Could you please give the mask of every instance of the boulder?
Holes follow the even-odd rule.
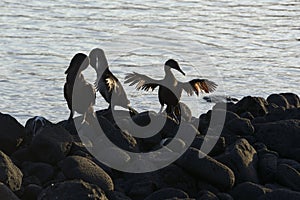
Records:
[[[246,139],[239,139],[233,144],[227,147],[225,153],[220,155],[216,157],[216,161],[217,160],[230,168],[234,173],[237,185],[239,183],[250,181],[251,182],[258,183],[258,177],[256,169],[257,169],[257,165],[258,159],[256,151],[248,142]]]
[[[232,196],[226,193],[218,193],[217,196],[219,200],[234,200]]]
[[[293,93],[280,93],[280,95],[284,96],[288,102],[291,108],[292,107],[300,107],[300,99],[298,95]]]
[[[289,165],[285,164],[280,164],[278,167],[276,175],[278,183],[279,183],[293,190],[300,192],[300,172],[299,172],[295,169]]]
[[[217,196],[213,193],[209,191],[205,190],[203,190],[199,192],[196,199],[199,200],[219,200]]]
[[[267,109],[268,103],[264,98],[260,97],[254,97],[248,96],[241,99],[241,100],[236,103],[233,109],[234,112],[240,115],[241,114],[245,112],[250,112],[254,117],[263,116],[269,111]]]
[[[237,118],[232,120],[226,124],[225,123],[225,128],[232,133],[238,135],[245,136],[249,135],[253,135],[254,131],[254,129],[253,125],[252,125],[250,120],[245,118]]]
[[[195,179],[180,167],[174,164],[172,164],[158,171],[157,172],[159,178],[158,185],[157,183],[158,188],[175,188],[179,189],[188,193],[189,195],[194,196],[196,195],[198,191],[197,187],[197,183]]]
[[[17,150],[20,145],[22,142],[25,136],[25,130],[24,128],[16,119],[9,115],[0,113],[0,150],[4,152],[5,154],[10,155]]]
[[[189,198],[188,194],[183,191],[179,189],[171,188],[163,188],[153,193],[144,199],[147,200],[162,200],[176,198],[178,199],[183,198]]]
[[[287,100],[283,95],[277,94],[271,94],[271,95],[267,97],[267,101],[269,104],[273,104],[272,103],[280,107],[282,107],[286,109],[290,108],[290,106]]]
[[[36,200],[41,192],[43,188],[41,186],[33,184],[30,184],[26,186],[23,193],[22,198],[22,199],[31,200]]]
[[[72,200],[79,200],[77,199],[84,200],[94,199],[101,200],[108,200],[103,191],[97,186],[93,184],[88,183],[81,180],[72,180],[68,181],[57,183],[52,184],[43,190],[42,191],[38,197],[38,200],[67,200],[65,199]]]
[[[285,189],[276,189],[278,190],[274,190],[259,197],[258,200],[293,200],[300,199],[300,192],[297,192]]]
[[[240,184],[239,184],[235,187],[233,189],[230,193],[234,199],[250,200],[257,199],[261,196],[267,193],[267,192],[271,192],[271,190],[260,185],[250,182],[245,182]]]
[[[30,152],[35,156],[37,160],[43,162],[51,164],[55,164],[59,161],[65,158],[66,156],[69,152],[71,148],[73,140],[70,134],[62,127],[58,125],[54,125],[50,126],[46,126],[41,129],[37,135],[34,136],[31,143],[29,147]]]
[[[52,179],[54,175],[54,169],[50,164],[38,162],[37,163],[29,162],[24,162],[21,169],[25,177],[26,176],[33,176],[37,177],[42,184],[43,184]]]
[[[256,134],[257,140],[265,144],[268,148],[277,152],[282,156],[290,158],[295,160],[300,161],[300,153],[299,155],[300,149],[299,143],[300,137],[300,120],[281,120],[283,121],[272,122],[256,125]]]
[[[0,199],[3,200],[20,200],[6,185],[1,182],[0,183]]]
[[[58,164],[66,178],[71,179],[80,179],[86,182],[91,183],[96,185],[105,191],[109,190],[113,190],[114,188],[113,182],[111,178],[102,168],[97,165],[92,161],[86,158],[78,156],[69,156]]]
[[[200,151],[197,149],[193,148],[189,148],[176,162],[176,164],[183,168],[185,170],[192,175],[213,185],[223,190],[225,190],[229,189],[233,186],[235,179],[233,172],[226,166],[217,161],[209,156],[205,155]]]
[[[1,151],[0,152],[0,182],[4,183],[5,184],[14,192],[20,190],[22,182],[23,175],[20,169],[12,162],[10,158]]]
[[[263,183],[272,182],[274,181],[276,172],[277,170],[277,165],[278,155],[271,153],[258,152],[259,161],[258,162],[258,172],[260,179]]]
[[[131,200],[131,198],[130,198],[123,193],[124,192],[116,191],[110,191],[106,192],[106,195],[109,200]]]

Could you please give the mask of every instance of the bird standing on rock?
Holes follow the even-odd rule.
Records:
[[[64,96],[67,102],[68,106],[70,110],[70,115],[68,121],[73,120],[74,111],[79,112],[77,113],[83,114],[83,122],[85,122],[87,117],[93,115],[94,111],[93,110],[93,106],[95,105],[95,101],[96,95],[94,87],[85,80],[83,75],[81,72],[86,69],[89,65],[89,60],[88,56],[82,53],[77,53],[72,59],[68,68],[64,73],[67,74],[66,81],[64,88]]]
[[[178,63],[174,59],[169,59],[164,66],[165,75],[164,79],[160,80],[156,80],[144,75],[135,72],[127,74],[126,78],[125,83],[130,83],[130,86],[135,85],[137,90],[143,90],[148,91],[150,88],[152,91],[159,86],[158,96],[161,106],[160,113],[162,112],[165,104],[167,105],[166,112],[171,116],[175,117],[176,121],[177,119],[175,112],[175,108],[177,107],[181,97],[182,91],[185,90],[189,96],[194,93],[198,96],[200,92],[210,93],[214,91],[217,86],[217,84],[209,80],[205,79],[194,79],[188,82],[181,82],[177,80],[171,71],[171,69],[176,69],[184,75],[185,74],[181,69]]]
[[[109,69],[108,63],[105,55],[103,50],[98,48],[96,48],[91,51],[89,55],[90,61],[90,65],[95,69],[97,73],[96,88],[100,93],[109,105],[109,110],[114,108],[115,105],[120,106],[124,108],[128,108],[131,112],[136,113],[134,109],[129,106],[130,102],[127,97],[127,96],[123,87],[119,81],[112,73]]]

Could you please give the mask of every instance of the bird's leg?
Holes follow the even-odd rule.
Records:
[[[73,118],[74,113],[71,109],[69,117],[67,121],[70,122],[71,122]]]
[[[177,115],[176,114],[175,107],[173,106],[171,106],[171,115],[172,115],[174,119],[177,124],[180,124],[180,120],[179,120]],[[180,115],[179,116],[180,118]]]
[[[164,106],[165,105],[161,105],[161,107],[159,113],[160,115],[162,113]]]

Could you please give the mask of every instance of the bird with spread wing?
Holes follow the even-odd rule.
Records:
[[[182,91],[185,90],[190,97],[194,92],[198,97],[199,93],[208,93],[212,92],[217,88],[217,84],[212,81],[205,79],[194,79],[190,81],[186,82],[181,82],[177,80],[171,70],[172,69],[178,70],[180,72],[184,75],[186,74],[180,69],[179,63],[172,59],[169,59],[164,66],[165,75],[164,79],[160,80],[156,80],[144,75],[135,72],[127,74],[125,78],[125,83],[129,83],[130,86],[136,85],[136,90],[142,90],[146,91],[153,90],[158,87],[158,95],[159,101],[161,105],[160,113],[162,112],[165,104],[167,105],[166,111],[168,115],[175,117],[177,119],[175,112],[175,108],[177,107],[181,97]]]

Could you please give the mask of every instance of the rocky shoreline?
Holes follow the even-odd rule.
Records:
[[[35,118],[29,119],[24,127],[15,119],[9,115],[0,113],[0,200],[63,199],[140,200],[189,199],[204,200],[228,200],[232,199],[243,200],[263,200],[300,199],[300,99],[296,94],[288,93],[270,95],[267,99],[256,97],[247,96],[235,103],[218,103],[214,106],[213,111],[218,111],[227,104],[226,116],[222,133],[212,151],[203,158],[199,158],[200,150],[209,127],[212,111],[203,114],[198,118],[191,116],[188,108],[183,106],[181,123],[185,123],[189,127],[188,131],[194,131],[196,136],[192,144],[180,158],[168,166],[153,172],[138,174],[121,172],[105,166],[90,154],[82,143],[73,124],[64,121],[54,124],[42,118]],[[104,124],[104,131],[108,131],[107,137],[117,145],[126,150],[134,152],[146,152],[159,148],[163,139],[175,137],[177,124],[170,120],[163,130],[150,138],[142,139],[133,137],[129,130],[121,131],[114,123],[112,117],[107,110],[97,111],[97,117],[100,123]],[[142,112],[131,117],[137,124],[143,124],[149,122],[149,115],[158,118],[157,114],[153,112]],[[125,155],[119,159],[125,159],[130,162],[130,157]]]

